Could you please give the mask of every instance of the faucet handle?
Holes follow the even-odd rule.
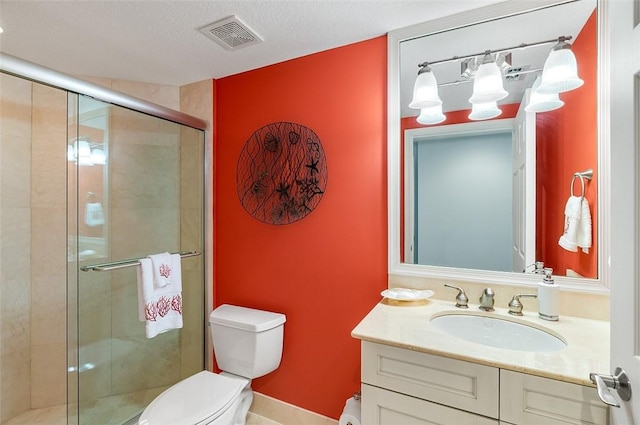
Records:
[[[520,297],[536,298],[538,296],[535,294],[516,294],[508,304],[509,310],[509,314],[518,316],[522,316],[523,305],[520,301]]]
[[[485,288],[482,293],[479,299],[480,304],[479,309],[490,312],[490,311],[494,311],[494,306],[495,298],[494,300],[495,292],[490,288]]]
[[[458,290],[459,292],[455,298],[456,302],[456,307],[461,308],[468,308],[468,298],[466,294],[463,289],[457,286],[446,284],[444,284],[445,287],[452,288]]]

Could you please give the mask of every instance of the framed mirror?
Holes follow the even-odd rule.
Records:
[[[596,0],[535,0],[524,2],[505,2],[391,32],[388,37],[389,83],[388,170],[389,200],[389,275],[443,278],[455,280],[529,285],[538,283],[542,266],[553,268],[556,280],[568,289],[606,292],[606,261],[608,257],[607,218],[608,149],[603,111],[607,97],[600,83],[605,73],[600,38],[602,9]],[[572,51],[581,83],[576,88],[555,94],[553,106],[534,106],[547,59],[558,50]],[[472,98],[480,93],[478,72],[484,63],[494,63],[501,73],[503,94],[493,105],[494,113],[478,112]],[[414,93],[416,78],[426,71],[434,76],[442,109],[435,114],[428,111],[431,104],[417,102]],[[581,231],[579,244],[575,228]]]

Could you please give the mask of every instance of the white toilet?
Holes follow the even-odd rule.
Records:
[[[244,425],[253,397],[251,386],[251,380],[269,373],[278,368],[282,357],[283,331],[286,316],[281,314],[224,304],[216,308],[209,317],[209,323],[217,365],[223,372],[217,374],[207,371],[202,371],[177,383],[156,397],[143,412],[138,421],[138,425]]]

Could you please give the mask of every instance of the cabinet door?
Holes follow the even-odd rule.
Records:
[[[497,420],[455,409],[368,385],[362,384],[362,402],[361,423],[368,425],[490,425],[499,425]]]
[[[608,421],[608,411],[606,407],[598,398],[595,388],[509,371],[500,370],[500,420],[522,425],[538,425],[543,423],[549,425],[584,424],[606,425]]]
[[[498,394],[499,372],[497,368],[442,357],[390,346],[363,341],[362,346],[362,382],[459,409],[498,419]]]

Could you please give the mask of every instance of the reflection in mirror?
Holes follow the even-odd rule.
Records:
[[[77,255],[79,260],[92,259],[106,257],[107,249],[107,226],[108,198],[106,200],[108,176],[107,161],[109,130],[109,105],[86,96],[77,96],[77,106],[69,109],[78,113],[71,119],[67,153],[69,180],[77,190],[78,216],[75,228],[78,233],[76,252],[70,252],[71,257]],[[68,240],[76,241],[74,237]]]
[[[503,18],[482,19],[455,25],[453,29],[432,31],[424,24],[424,36],[407,32],[397,35],[398,78],[401,145],[396,172],[403,171],[398,183],[401,205],[398,220],[398,253],[399,263],[425,266],[411,271],[465,270],[535,274],[543,265],[554,269],[554,275],[599,279],[599,186],[598,72],[598,18],[595,0],[580,0],[511,14]],[[545,70],[558,54],[574,56],[578,74],[566,80],[574,86],[554,89]],[[486,88],[478,81],[497,72],[500,77]]]

